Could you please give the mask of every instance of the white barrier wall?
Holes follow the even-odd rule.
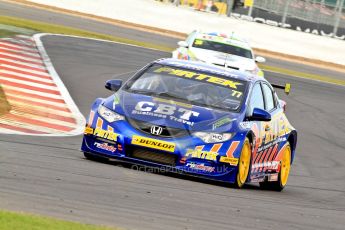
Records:
[[[195,29],[200,29],[206,31],[235,32],[247,37],[253,47],[293,55],[336,63],[338,64],[345,65],[345,41],[281,28],[250,22],[209,13],[199,12],[193,10],[160,3],[160,2],[152,0],[51,0],[27,0],[29,1],[95,15],[151,26],[186,33],[188,33]]]

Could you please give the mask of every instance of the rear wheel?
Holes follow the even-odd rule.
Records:
[[[289,175],[291,166],[291,148],[289,143],[287,143],[286,147],[285,147],[281,161],[281,166],[280,171],[278,177],[278,181],[271,182],[265,181],[267,182],[261,182],[260,185],[261,188],[271,190],[278,191],[282,191],[286,185],[288,180]]]
[[[247,180],[249,173],[251,162],[251,146],[250,142],[248,138],[246,138],[243,145],[239,161],[238,168],[238,172],[236,178],[235,186],[238,188],[240,188],[244,185]]]

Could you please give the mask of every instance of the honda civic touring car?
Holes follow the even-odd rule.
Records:
[[[297,133],[286,117],[283,106],[271,84],[263,78],[235,70],[220,69],[212,65],[196,62],[173,59],[160,59],[145,66],[126,82],[114,79],[106,81],[105,87],[115,93],[107,98],[99,98],[93,103],[85,130],[81,149],[87,159],[95,159],[100,157],[128,162],[135,164],[166,169],[208,179],[232,183],[237,187],[242,187],[245,183],[259,182],[262,187],[280,191],[286,186],[295,153],[297,141]]]
[[[194,31],[190,34],[189,34],[185,41],[178,41],[178,48],[172,52],[172,57],[178,59],[199,61],[215,65],[221,68],[229,68],[248,72],[255,75],[264,77],[264,72],[258,67],[257,63],[262,63],[266,61],[266,59],[259,56],[255,56],[253,51],[248,42],[244,39],[233,33],[228,34],[211,32],[212,33],[206,33],[199,31]]]

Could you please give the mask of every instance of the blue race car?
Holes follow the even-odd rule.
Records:
[[[281,191],[287,183],[291,165],[295,154],[297,139],[297,133],[285,116],[283,105],[269,82],[263,78],[234,70],[224,70],[204,63],[178,60],[174,59],[162,59],[151,63],[144,67],[125,83],[120,80],[107,80],[105,87],[116,93],[108,98],[98,98],[93,104],[85,131],[81,149],[87,159],[106,158],[129,162],[140,165],[155,167],[214,180],[234,183],[236,187],[241,187],[248,182],[259,182],[263,188]]]

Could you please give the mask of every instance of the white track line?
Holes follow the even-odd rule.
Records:
[[[67,134],[70,135],[78,135],[83,133],[86,122],[86,121],[84,117],[79,110],[77,106],[70,95],[67,89],[60,78],[55,69],[45,49],[41,40],[41,37],[46,36],[48,35],[46,34],[37,34],[33,36],[33,38],[44,62],[48,70],[59,90],[61,94],[68,106],[73,115],[76,120],[76,128],[72,131]]]
[[[25,133],[23,132],[12,130],[4,128],[1,128],[0,126],[0,133],[10,133],[20,135],[25,135]]]
[[[1,54],[7,56],[4,58],[0,58],[1,65],[8,68],[0,70],[0,78],[10,82],[17,83],[40,88],[54,90],[58,91],[61,95],[57,95],[45,92],[42,92],[24,88],[2,84],[3,89],[8,96],[8,100],[12,106],[10,113],[6,120],[2,121],[2,123],[31,130],[49,133],[47,134],[33,134],[1,128],[1,130],[7,133],[28,135],[49,136],[66,136],[82,134],[85,126],[85,118],[80,112],[63,83],[54,68],[40,38],[47,34],[37,34],[32,38],[25,36],[19,40],[9,39],[6,41],[0,39]],[[23,123],[12,119],[10,115],[11,113],[16,116],[29,118],[34,120],[43,121],[53,125],[59,125],[69,127],[74,130],[67,132],[60,131],[53,128],[43,127],[37,124]],[[25,93],[46,97],[48,99],[40,98],[32,98],[22,95],[18,95],[14,92],[9,92],[9,90],[14,90]],[[55,101],[51,102],[48,98],[64,100],[65,104]],[[44,113],[54,115],[58,117],[45,117]],[[46,83],[53,83],[57,86],[48,86],[43,84]],[[40,76],[51,77],[52,80],[38,77]],[[63,111],[58,108],[64,109],[68,109],[72,112]],[[35,110],[41,113],[40,115],[35,115]],[[20,102],[21,98],[27,100],[26,102]],[[43,61],[37,59],[34,57],[41,57]],[[4,74],[10,74],[14,77],[12,78]],[[31,76],[30,73],[37,74],[37,76]],[[36,103],[42,103],[42,105],[33,105]],[[51,109],[46,106],[56,106]],[[49,74],[42,71],[48,70]],[[31,71],[30,68],[36,68]],[[41,55],[37,56],[38,52]],[[3,118],[6,119],[6,114]],[[17,77],[22,79],[15,79]],[[32,63],[24,62],[27,61]]]

